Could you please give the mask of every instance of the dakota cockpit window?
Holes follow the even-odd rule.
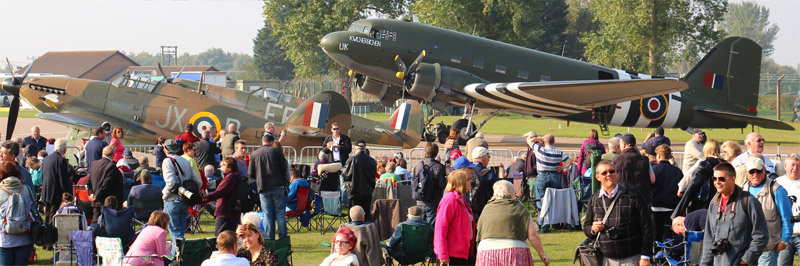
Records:
[[[461,56],[456,54],[452,54],[451,57],[450,61],[454,63],[460,64],[461,62]]]
[[[502,65],[496,65],[496,70],[494,70],[498,73],[502,74],[506,74],[506,67]]]
[[[362,32],[364,28],[364,26],[360,25],[355,25],[355,24],[350,26],[349,31],[356,32]]]
[[[473,63],[473,67],[477,68],[482,69],[484,65],[484,61],[481,59],[474,59]]]
[[[523,70],[519,70],[518,73],[517,77],[523,79],[528,79],[529,75],[528,71]]]

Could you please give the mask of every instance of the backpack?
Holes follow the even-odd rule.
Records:
[[[30,232],[33,219],[33,217],[29,209],[21,192],[25,187],[21,186],[19,190],[13,193],[3,188],[0,189],[9,195],[5,200],[5,209],[2,215],[2,230],[4,234],[13,235],[25,234]]]
[[[600,143],[596,142],[591,142],[593,143],[587,143],[584,147],[584,151],[582,163],[581,163],[583,167],[588,168],[586,169],[591,168],[591,155],[592,151],[596,150],[600,151],[601,149]]]
[[[249,212],[253,210],[256,203],[259,202],[259,197],[257,192],[251,188],[251,187],[248,183],[248,178],[246,177],[239,176],[238,179],[236,191],[233,202],[233,208],[238,212],[244,213]]]
[[[421,170],[414,174],[412,179],[413,191],[413,199],[421,201],[429,201],[432,199],[434,192],[434,187],[435,180],[432,171],[430,170],[430,166],[426,165],[422,162],[418,163],[421,165]]]

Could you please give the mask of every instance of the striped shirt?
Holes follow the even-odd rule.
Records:
[[[544,146],[534,143],[533,150],[536,156],[537,165],[536,166],[538,172],[549,172],[556,171],[560,164],[570,159],[569,156],[562,151],[552,146]]]

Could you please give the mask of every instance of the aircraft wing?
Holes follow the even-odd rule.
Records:
[[[749,124],[755,125],[764,128],[768,128],[784,130],[794,130],[794,127],[784,122],[777,120],[771,119],[748,115],[727,112],[707,109],[697,109],[698,112],[701,112],[713,117],[726,120],[732,120],[745,122]]]
[[[40,118],[56,122],[84,128],[88,129],[90,131],[99,126],[104,122],[108,122],[114,125],[119,125],[126,129],[126,131],[139,131],[150,134],[155,135],[156,133],[150,130],[144,128],[137,124],[134,124],[127,121],[107,117],[103,117],[89,113],[40,113],[35,115]]]
[[[465,92],[470,96],[478,100],[507,109],[518,109],[534,111],[542,111],[547,115],[584,112],[587,108],[598,107],[685,90],[689,87],[685,82],[674,79],[639,79],[637,80],[595,80],[538,82],[478,84],[471,84],[465,87]]]

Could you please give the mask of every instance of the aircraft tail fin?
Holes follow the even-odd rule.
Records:
[[[330,91],[326,91],[314,95],[310,97],[304,102],[299,105],[286,121],[287,131],[304,136],[325,136],[329,134],[331,126],[335,121],[342,129],[347,129],[351,128],[351,120],[349,106],[346,100],[342,95]]]
[[[701,61],[682,79],[689,85],[689,89],[683,92],[687,94],[693,94],[699,98],[704,99],[708,106],[699,106],[703,108],[721,110],[727,110],[732,113],[744,114],[750,116],[756,116],[757,112],[759,81],[762,48],[752,40],[741,37],[729,37],[719,43],[703,57]]]
[[[398,106],[398,107],[389,119],[383,122],[387,126],[386,133],[392,135],[402,132],[404,141],[404,147],[407,146],[416,147],[421,138],[424,127],[424,114],[421,106],[416,100],[407,100]]]

